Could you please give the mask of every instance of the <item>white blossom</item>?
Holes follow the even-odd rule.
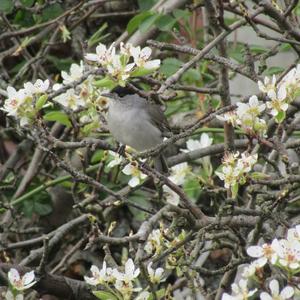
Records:
[[[217,171],[215,173],[223,182],[224,180],[224,186],[225,188],[229,188],[233,186],[238,182],[239,176],[240,171],[231,166],[226,166],[226,165],[222,167],[221,172]]]
[[[279,290],[279,284],[277,280],[273,279],[270,283],[269,285],[271,293],[271,295],[265,292],[262,292],[260,295],[260,299],[263,300],[283,300],[290,299],[294,294],[294,290],[291,286],[287,286],[283,288],[281,292]]]
[[[107,282],[111,282],[114,281],[113,274],[113,269],[111,268],[107,268],[106,262],[104,260],[103,265],[101,271],[97,266],[93,265],[91,266],[90,270],[92,274],[92,277],[90,277],[84,276],[84,279],[88,284],[93,285],[103,284]]]
[[[120,44],[120,54],[130,57],[131,55],[131,50],[134,46],[130,43],[126,43],[122,42]]]
[[[237,166],[242,172],[247,173],[251,171],[253,167],[256,163],[258,158],[258,155],[257,154],[251,155],[245,152],[241,154],[241,158],[237,161]]]
[[[35,89],[35,93],[44,93],[48,90],[50,83],[48,79],[44,81],[43,81],[40,79],[38,79],[34,84]]]
[[[154,229],[150,234],[144,248],[146,252],[150,255],[151,254],[153,254],[153,252],[159,253],[162,249],[163,245],[163,237],[162,233],[160,229]]]
[[[48,79],[44,81],[40,79],[38,79],[34,84],[30,82],[24,83],[24,89],[27,94],[27,95],[40,94],[44,93],[48,90],[50,83]]]
[[[128,164],[123,168],[122,172],[126,175],[131,176],[131,178],[128,183],[129,186],[134,187],[140,184],[142,180],[143,180],[148,176],[144,174],[139,170],[136,162],[133,162]]]
[[[76,93],[74,89],[68,89],[66,93],[61,94],[53,99],[55,100],[55,101],[68,108],[74,110],[76,110],[80,107],[84,107],[86,104],[84,100],[79,96]]]
[[[23,294],[19,294],[15,295],[11,292],[13,291],[8,290],[5,295],[5,300],[23,300],[24,298]]]
[[[124,81],[130,77],[130,73],[134,67],[134,65],[136,64],[132,63],[125,65],[122,63],[120,55],[114,55],[111,60],[111,61],[107,66],[107,70],[110,75],[115,78],[119,80]]]
[[[178,185],[182,185],[184,183],[187,176],[191,172],[190,168],[186,162],[175,165],[171,169],[171,176],[169,176],[169,179],[174,183]]]
[[[226,153],[223,160],[223,165],[220,171],[216,171],[215,173],[220,179],[224,181],[225,188],[229,188],[233,187],[237,184],[245,184],[245,178],[246,174],[250,172],[257,161],[257,154],[251,155],[247,153],[242,153],[239,159],[239,152],[234,153]]]
[[[164,269],[162,268],[153,269],[152,266],[153,262],[150,262],[147,267],[147,270],[149,275],[150,281],[154,284],[159,283],[161,282],[164,271]]]
[[[63,88],[63,84],[59,83],[55,83],[52,87],[53,91],[57,91],[62,88]]]
[[[276,116],[279,112],[283,111],[285,112],[288,108],[288,103],[285,101],[287,97],[287,92],[285,86],[281,86],[278,91],[277,93],[273,91],[271,91],[268,93],[268,97],[272,100],[267,102],[267,107],[272,110],[271,111],[270,113],[274,116]]]
[[[142,290],[142,288],[134,288],[133,284],[130,280],[130,282],[126,282],[121,280],[116,280],[116,281],[114,285],[117,290],[121,293],[123,297],[122,299],[126,300],[130,300],[133,298],[131,297],[133,292],[138,292]]]
[[[223,158],[223,164],[226,165],[231,165],[231,166],[235,165],[236,161],[240,154],[240,152],[238,151],[234,152],[226,152]]]
[[[258,116],[265,110],[266,107],[267,106],[259,101],[258,100],[257,96],[254,95],[249,98],[249,102],[248,103],[244,103],[238,102],[237,105],[238,106],[237,110],[237,114],[241,123],[242,123],[244,119],[253,118],[254,118]]]
[[[280,83],[280,86],[284,86],[287,89],[288,93],[288,94],[292,94],[299,88],[300,80],[300,64],[299,64],[294,68],[292,69],[285,75]]]
[[[112,168],[122,163],[123,159],[123,157],[117,153],[114,152],[109,150],[108,153],[109,151],[110,156],[114,157],[112,158],[114,159],[110,161],[107,166],[108,168]]]
[[[159,67],[160,65],[160,60],[158,59],[148,61],[148,60],[150,57],[152,52],[151,48],[147,47],[144,47],[142,50],[140,46],[136,47],[132,46],[131,48],[130,46],[130,53],[132,56],[134,60],[134,62],[138,67],[142,67],[146,69],[155,69]]]
[[[2,109],[3,111],[7,112],[7,114],[11,116],[18,117],[19,115],[18,111],[20,107],[24,104],[25,98],[26,100],[27,95],[24,89],[19,89],[21,90],[16,91],[16,89],[8,85],[7,90],[8,97],[5,101],[4,105]]]
[[[241,279],[238,284],[235,283],[231,285],[231,290],[232,288],[233,295],[228,295],[230,294],[224,293],[222,296],[222,300],[246,300],[250,297],[254,295],[256,293],[257,289],[254,289],[249,291],[247,285],[248,284],[247,280],[243,279]]]
[[[140,293],[135,299],[136,300],[148,300],[151,294],[147,291],[144,291]]]
[[[26,273],[21,277],[19,273],[16,269],[12,268],[11,268],[8,273],[8,278],[10,283],[16,290],[21,291],[25,290],[31,287],[36,283],[34,271],[28,272]]]
[[[264,93],[268,93],[270,91],[276,91],[276,77],[274,74],[271,81],[270,78],[266,77],[264,78],[264,82],[258,81],[258,84],[259,90],[263,92]]]
[[[288,230],[287,235],[287,240],[296,240],[300,242],[300,225],[296,225],[295,228],[292,228]]]
[[[117,281],[122,281],[128,284],[129,283],[134,280],[138,277],[140,273],[140,269],[135,267],[134,263],[132,259],[128,259],[126,263],[125,262],[125,267],[124,272],[121,272],[116,269],[114,269],[113,274]]]
[[[277,250],[279,241],[275,238],[270,245],[266,243],[261,246],[252,246],[248,247],[247,252],[248,255],[255,258],[258,258],[258,263],[262,266],[266,264],[270,260],[271,264],[275,264],[278,258]]]
[[[221,121],[226,122],[228,122],[226,123],[233,125],[231,126],[235,126],[237,125],[237,121],[238,117],[236,111],[229,111],[231,112],[227,112],[222,115],[218,115],[215,117]]]
[[[115,57],[115,51],[114,42],[107,50],[107,47],[103,44],[100,43],[96,48],[96,54],[94,53],[89,53],[85,55],[85,59],[95,62],[99,63],[101,65],[105,66],[109,63],[110,63],[113,57],[114,55]]]
[[[264,120],[259,117],[266,107],[266,105],[258,100],[257,96],[253,95],[249,99],[248,103],[238,102],[236,111],[226,113],[222,116],[217,116],[217,118],[221,120],[231,124],[234,126],[239,126],[242,130],[248,134],[255,134],[259,135],[264,136],[266,132],[266,125]]]
[[[276,243],[274,249],[279,258],[278,261],[279,262],[281,266],[294,270],[300,268],[300,242],[296,240],[289,240],[283,239]]]
[[[189,139],[186,143],[187,149],[187,150],[192,151],[199,149],[206,148],[204,147],[208,147],[213,144],[213,139],[209,137],[210,136],[206,133],[202,133],[200,140]],[[183,151],[186,152],[186,150]]]
[[[264,265],[264,263],[263,261],[255,260],[243,269],[242,276],[243,277],[247,279],[252,277],[256,274],[257,270],[261,269]]]
[[[66,71],[62,71],[61,74],[61,75],[63,79],[63,84],[69,84],[80,79],[83,75],[84,71],[84,66],[82,61],[81,60],[79,65],[74,63],[72,64],[71,65],[69,75]]]

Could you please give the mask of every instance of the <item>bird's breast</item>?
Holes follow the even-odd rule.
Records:
[[[151,122],[148,115],[145,110],[139,109],[133,107],[129,108],[122,106],[113,105],[109,108],[107,121],[109,130],[115,139],[119,142],[127,145],[139,151],[143,151],[153,147],[162,142],[162,135],[160,130],[155,126]]]

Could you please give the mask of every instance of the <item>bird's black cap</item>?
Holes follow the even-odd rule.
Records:
[[[129,88],[125,86],[126,87],[118,86],[116,87],[109,92],[117,94],[119,97],[123,97],[127,95],[131,95],[136,94],[136,92]],[[136,88],[140,89],[138,85],[137,87],[137,84],[133,84]]]

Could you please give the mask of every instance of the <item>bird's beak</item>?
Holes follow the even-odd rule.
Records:
[[[101,96],[114,99],[115,97],[113,93],[108,93],[110,92],[106,93],[102,93]]]

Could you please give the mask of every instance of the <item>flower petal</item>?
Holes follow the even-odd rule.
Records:
[[[140,181],[138,177],[133,177],[129,180],[128,184],[129,186],[134,187],[138,185],[139,185]]]
[[[142,66],[146,69],[150,69],[148,70],[155,69],[159,68],[160,64],[161,61],[158,59],[154,59],[156,60],[153,60],[145,62],[146,63]]]
[[[97,285],[98,284],[97,280],[93,277],[90,277],[84,276],[84,279],[87,284],[92,285]]]
[[[11,284],[14,285],[14,283],[20,280],[20,275],[18,271],[16,269],[12,268],[11,268],[8,273],[8,278]]]
[[[127,164],[122,170],[122,172],[126,175],[131,175],[133,170],[133,166],[131,164]]]
[[[263,300],[273,300],[272,296],[271,296],[267,293],[266,292],[262,292],[260,295],[260,299]]]
[[[287,299],[291,298],[294,294],[294,289],[290,286],[285,287],[281,292],[280,295],[282,298],[283,299]]]
[[[279,294],[279,284],[277,280],[273,279],[270,283],[269,286],[273,296],[278,296]]]
[[[35,277],[34,271],[29,272],[25,273],[22,279],[22,280],[24,284],[24,285],[28,285],[29,284],[33,281],[34,281]]]
[[[134,271],[135,267],[134,263],[132,259],[128,259],[126,263],[125,264],[125,273],[128,274],[132,274]]]
[[[91,61],[98,62],[98,55],[93,53],[89,53],[85,55],[85,59]]]
[[[247,253],[248,255],[252,257],[259,257],[263,256],[263,249],[259,246],[250,246],[249,248],[248,246]]]

